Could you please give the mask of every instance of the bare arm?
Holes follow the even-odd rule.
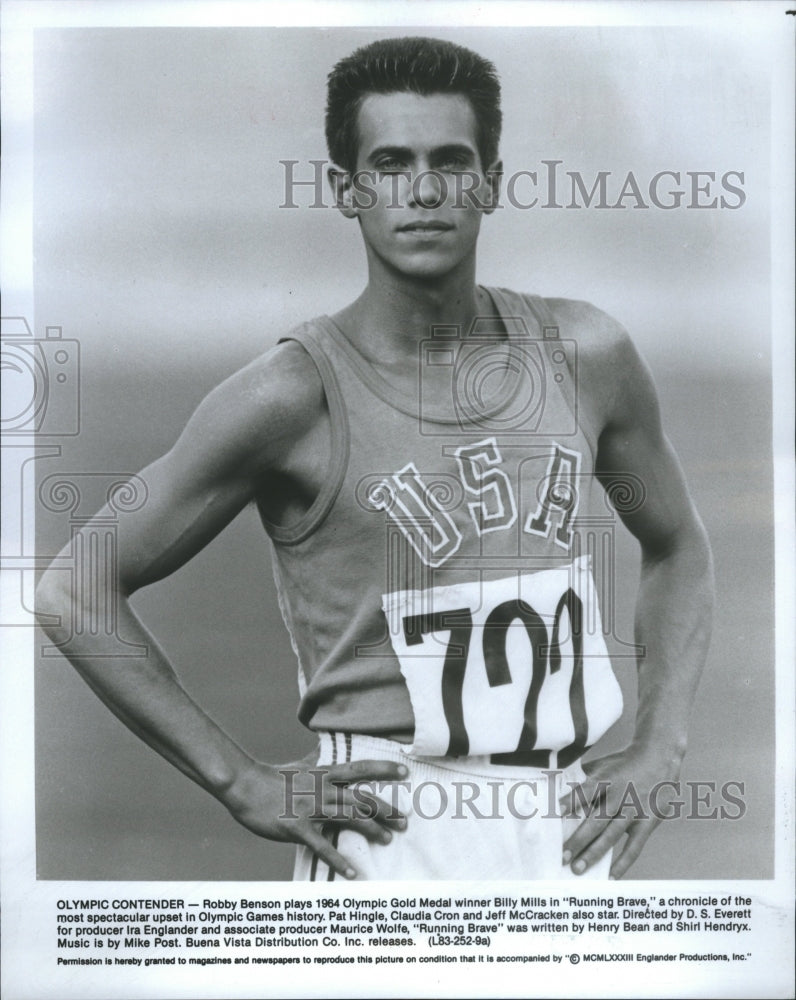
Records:
[[[651,818],[641,821],[634,812],[606,822],[594,817],[587,819],[565,845],[576,872],[584,870],[628,833],[628,840],[614,854],[612,877],[620,877],[635,861],[657,822],[649,810],[649,793],[658,781],[677,779],[687,744],[689,716],[709,646],[713,601],[712,561],[707,536],[688,492],[680,465],[662,427],[656,391],[648,370],[625,333],[615,325],[601,333],[609,342],[582,374],[597,380],[599,401],[604,416],[597,454],[597,476],[608,492],[631,476],[636,494],[632,503],[618,509],[622,520],[641,545],[642,564],[635,616],[636,641],[644,648],[638,664],[638,706],[633,739],[626,750],[586,765],[593,795],[600,780],[611,781],[611,791],[606,793],[605,814],[612,816],[630,782]]]
[[[129,598],[137,589],[168,576],[194,556],[290,463],[285,456],[295,452],[323,414],[323,390],[299,347],[277,348],[273,357],[250,366],[215,390],[203,401],[172,450],[140,473],[148,491],[147,502],[139,509],[118,518],[118,570],[101,578],[100,586],[112,592],[117,603],[119,632],[125,639],[146,646],[147,656],[132,659],[109,656],[101,635],[71,635],[60,648],[99,697],[138,736],[226,806],[233,816],[253,831],[268,838],[304,842],[340,873],[350,874],[350,866],[321,834],[320,825],[303,814],[300,821],[278,821],[284,810],[282,779],[275,768],[256,762],[201,709],[184,688],[166,656],[132,609]],[[44,574],[37,590],[37,611],[68,620],[70,606],[76,604],[86,618],[91,612],[91,591],[74,590],[69,574],[51,568]],[[396,778],[394,764],[362,769],[363,762],[329,772],[334,781]],[[388,836],[383,815],[368,816],[350,811],[361,831],[378,840]],[[334,798],[338,790],[324,778],[324,795]],[[63,641],[62,629],[52,626],[47,629],[51,638]]]
[[[621,514],[624,523],[640,543],[642,556],[641,579],[636,608],[636,639],[647,651],[639,663],[639,701],[634,742],[641,747],[653,747],[682,758],[687,745],[688,718],[709,645],[713,602],[713,580],[710,550],[705,530],[688,493],[679,462],[661,426],[657,396],[648,371],[628,340],[622,347],[624,376],[611,418],[600,437],[597,474],[603,485],[609,490],[615,476],[627,472],[637,477],[644,491],[640,504]]]

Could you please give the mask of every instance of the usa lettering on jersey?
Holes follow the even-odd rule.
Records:
[[[462,534],[431,488],[424,482],[414,463],[410,462],[389,478],[381,480],[370,492],[371,507],[385,511],[395,523],[423,562],[431,568],[438,568],[457,552],[462,542]],[[474,527],[478,535],[509,529],[518,520],[517,504],[510,476],[501,468],[502,457],[496,438],[491,437],[478,442],[460,446],[454,451],[459,476]],[[573,536],[572,522],[578,512],[578,494],[577,485],[581,464],[581,453],[566,448],[556,442],[553,446],[543,482],[544,491],[535,510],[529,513],[524,525],[524,532],[546,537],[553,531],[553,539],[558,546],[570,550]]]

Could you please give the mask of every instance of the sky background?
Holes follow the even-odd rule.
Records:
[[[500,210],[483,222],[478,279],[518,290],[590,300],[625,323],[656,374],[665,420],[714,543],[719,589],[716,635],[695,710],[685,778],[746,782],[747,816],[736,823],[686,822],[664,824],[633,871],[638,878],[768,877],[772,864],[773,738],[771,445],[768,72],[763,52],[717,30],[686,28],[498,28],[422,31],[469,45],[496,63],[504,89],[503,161],[507,175],[557,158],[591,184],[598,170],[611,171],[611,193],[632,170],[643,191],[659,170],[743,171],[746,202],[739,210]],[[169,448],[194,408],[213,385],[271,345],[294,324],[321,312],[334,312],[359,294],[367,277],[357,228],[332,209],[283,209],[283,160],[325,159],[322,123],[326,74],[337,59],[374,38],[407,33],[378,29],[124,29],[38,30],[35,51],[34,273],[36,330],[59,324],[81,347],[81,434],[63,442],[60,460],[39,462],[41,477],[56,471],[134,472]],[[289,878],[291,849],[258,841],[233,823],[215,803],[126,732],[60,659],[46,659],[37,672],[38,873],[45,878]],[[267,544],[249,510],[187,567],[136,597],[137,608],[170,652],[189,689],[245,747],[269,761],[290,760],[313,743],[296,722],[295,662],[275,607]],[[618,634],[629,639],[637,573],[633,546],[624,538]],[[37,510],[40,551],[54,554],[69,535],[64,516]],[[633,708],[633,665],[619,660],[616,668]],[[627,718],[609,736],[607,746],[620,745],[629,732]]]

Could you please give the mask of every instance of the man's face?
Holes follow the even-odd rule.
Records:
[[[422,96],[409,93],[366,96],[359,113],[358,180],[348,190],[352,215],[358,216],[368,252],[399,273],[420,277],[443,277],[474,253],[482,216],[497,196],[480,160],[476,140],[476,117],[468,100],[459,94]]]

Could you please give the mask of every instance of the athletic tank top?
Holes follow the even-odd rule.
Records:
[[[300,720],[311,729],[389,735],[411,743],[414,752],[431,756],[489,754],[497,761],[563,767],[583,753],[621,714],[621,695],[608,660],[589,560],[579,542],[579,522],[590,506],[596,445],[592,432],[578,421],[576,344],[557,328],[542,298],[489,288],[496,315],[477,319],[469,330],[439,325],[419,346],[417,391],[408,397],[373,369],[329,317],[320,317],[289,333],[311,356],[325,389],[332,426],[328,476],[318,498],[298,523],[284,527],[264,522],[274,546],[274,570],[281,610],[299,662]]]

